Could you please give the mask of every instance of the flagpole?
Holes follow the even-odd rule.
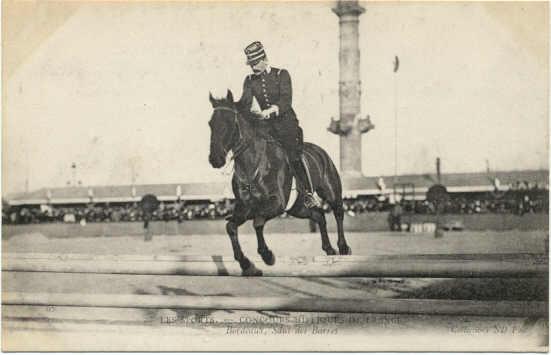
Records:
[[[395,56],[394,69],[394,128],[394,183],[396,183],[397,178],[398,162],[397,164],[398,158],[398,84],[397,73],[399,65],[398,58],[399,57]]]
[[[396,180],[397,174],[397,163],[398,143],[397,136],[398,132],[397,117],[397,77],[395,73],[394,78],[394,144],[394,176]]]

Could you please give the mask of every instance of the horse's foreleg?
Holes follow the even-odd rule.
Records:
[[[268,265],[275,265],[275,257],[271,250],[268,247],[266,243],[264,238],[263,231],[266,220],[263,218],[259,218],[254,220],[254,226],[256,233],[258,245],[258,252],[261,256],[264,262]]]
[[[329,239],[326,225],[326,221],[325,216],[323,212],[317,209],[311,209],[310,219],[314,221],[318,224],[320,231],[322,244],[322,248],[326,253],[328,255],[335,255],[337,254],[335,250],[332,246]]]
[[[262,276],[262,271],[256,268],[254,264],[245,256],[241,248],[238,238],[238,227],[243,224],[247,220],[244,218],[239,218],[233,217],[226,223],[226,230],[230,238],[234,255],[234,259],[239,262],[242,272],[243,276]]]
[[[351,255],[352,253],[351,248],[347,244],[344,234],[343,222],[344,216],[344,210],[341,203],[334,206],[332,206],[335,218],[337,223],[338,239],[338,246],[340,255]]]

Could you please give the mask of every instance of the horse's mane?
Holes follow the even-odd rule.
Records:
[[[225,97],[220,97],[222,98],[214,98],[215,103],[214,107],[223,107],[235,110],[244,118],[250,121],[254,118],[253,117],[252,113],[242,107],[238,104],[239,103],[232,100],[234,99],[229,99]]]
[[[223,107],[231,109],[236,110],[239,114],[255,132],[254,135],[257,136],[262,137],[271,141],[273,140],[269,135],[268,131],[269,129],[265,121],[258,119],[255,113],[252,112],[246,108],[242,107],[238,102],[233,101],[233,96],[228,96],[230,97],[213,98],[214,102],[214,107]]]
[[[247,120],[247,122],[254,126],[257,121],[258,121],[255,117],[253,113],[243,107],[241,107],[235,101],[233,108],[237,110],[242,117]]]

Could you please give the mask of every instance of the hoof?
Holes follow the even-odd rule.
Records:
[[[248,276],[246,277],[255,276],[261,276],[263,275],[262,270],[259,269],[255,267],[253,263],[250,263],[249,267],[246,269],[242,270],[242,276]]]
[[[326,253],[326,254],[330,256],[333,255],[337,255],[337,253],[335,249],[331,247],[327,249],[323,249]]]
[[[275,255],[269,250],[261,254],[261,256],[266,265],[267,265],[271,266],[275,264]]]
[[[339,247],[339,254],[342,255],[352,255],[352,251],[350,247],[347,245],[342,246],[344,247]]]

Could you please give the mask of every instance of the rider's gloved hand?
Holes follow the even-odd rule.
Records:
[[[270,109],[266,109],[262,111],[261,111],[260,115],[262,119],[269,119],[270,117],[271,112]]]
[[[273,113],[276,117],[279,113],[279,110],[278,106],[274,105],[273,105],[269,107],[271,108],[266,109],[261,112],[261,115],[263,119],[269,119]]]
[[[279,107],[276,105],[272,105],[271,104],[270,109],[274,111],[272,112],[276,115],[274,116],[279,116]]]

